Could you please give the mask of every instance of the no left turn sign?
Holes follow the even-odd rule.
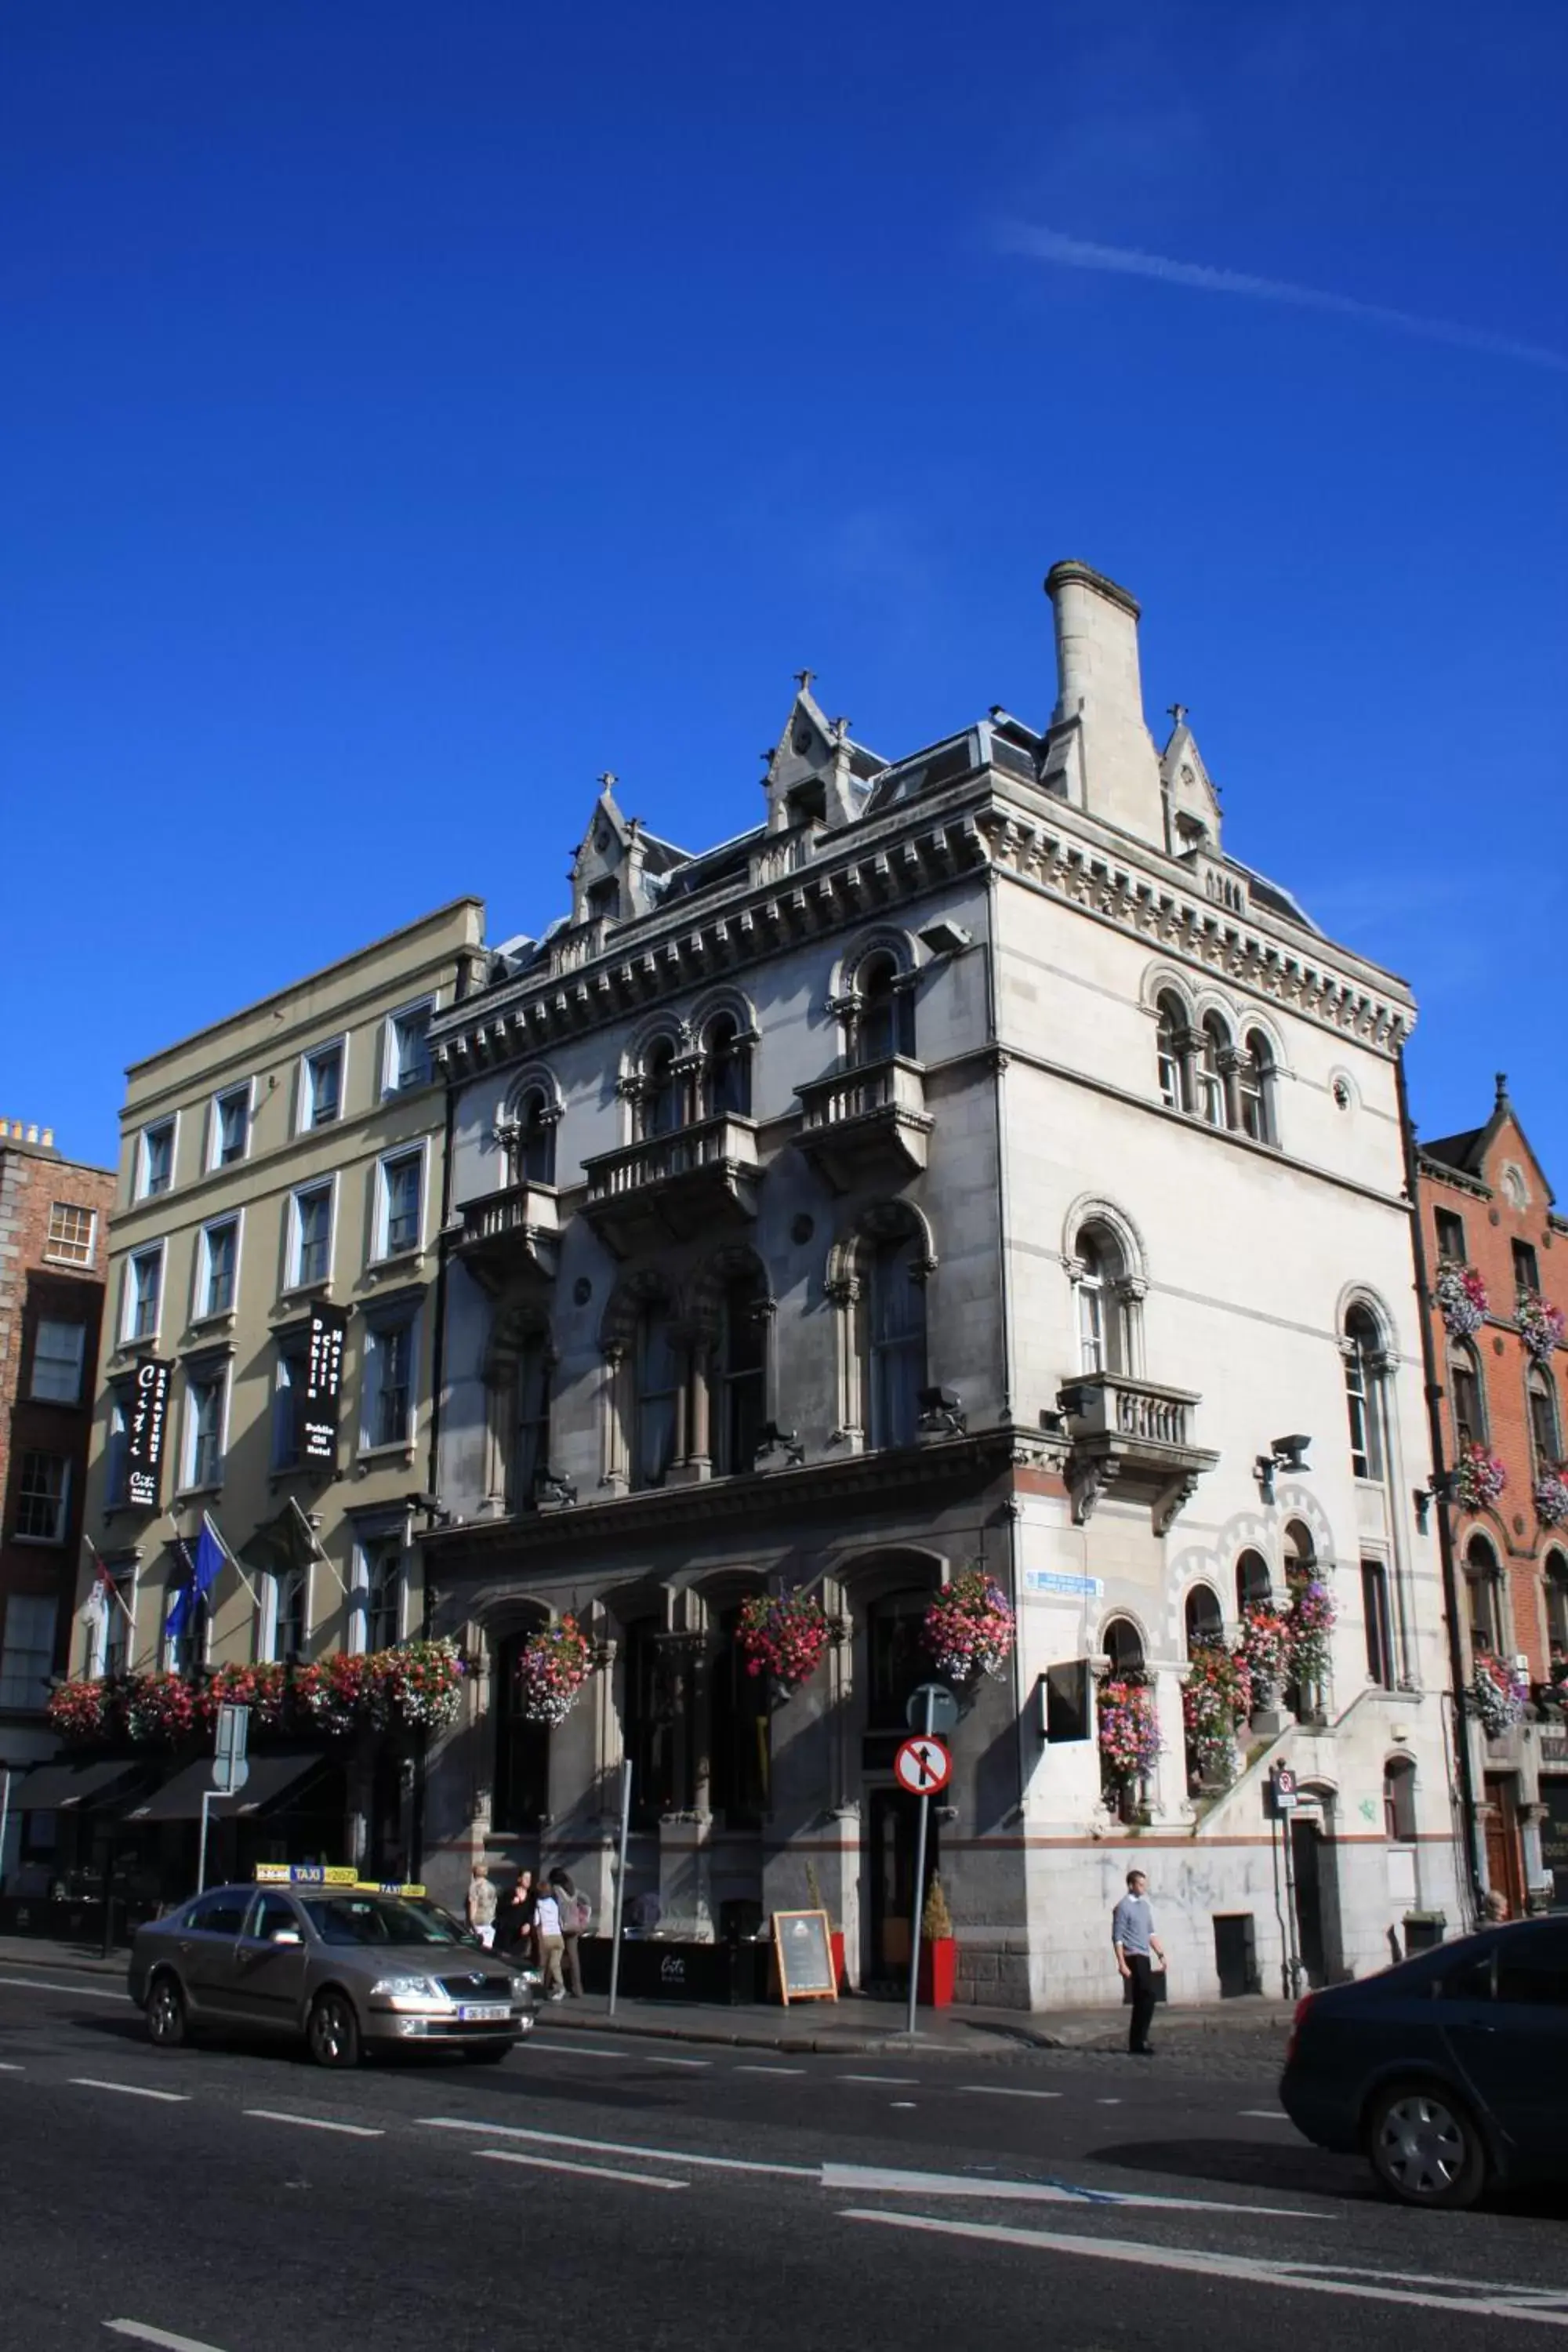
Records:
[[[910,1793],[928,1796],[947,1785],[952,1764],[948,1749],[937,1738],[922,1735],[904,1740],[895,1753],[893,1769],[900,1785]]]

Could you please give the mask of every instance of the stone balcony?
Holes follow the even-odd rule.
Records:
[[[795,1139],[836,1191],[848,1191],[870,1173],[899,1182],[925,1169],[929,1137],[934,1122],[925,1107],[924,1070],[920,1063],[900,1055],[853,1067],[796,1087],[804,1116]]]
[[[1194,1444],[1197,1394],[1110,1372],[1081,1374],[1062,1388],[1057,1401],[1071,1444],[1067,1471],[1076,1524],[1087,1522],[1100,1496],[1114,1486],[1117,1495],[1149,1503],[1154,1533],[1163,1536],[1195,1490],[1199,1477],[1216,1465],[1219,1454]]]
[[[755,1125],[752,1120],[726,1114],[634,1143],[584,1162],[587,1191],[582,1212],[617,1257],[671,1240],[687,1241],[713,1227],[743,1227],[755,1219],[760,1179]]]
[[[487,1289],[496,1292],[530,1273],[542,1281],[553,1281],[557,1268],[560,1228],[558,1196],[554,1188],[525,1181],[458,1205],[454,1252]]]

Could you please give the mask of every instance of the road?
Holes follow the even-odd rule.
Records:
[[[965,2352],[979,2337],[1079,2352],[1202,2345],[1206,2352],[1320,2352],[1325,2328],[1355,2334],[1358,2352],[1471,2352],[1486,2331],[1525,2345],[1562,2341],[1568,2326],[1568,2200],[1538,2198],[1466,2216],[1412,2215],[1379,2200],[1359,2164],[1312,2151],[1279,2114],[1271,2074],[1258,2058],[1193,2046],[1142,2064],[1117,2054],[843,2058],[648,2043],[545,2026],[497,2070],[435,2061],[330,2076],[267,2046],[154,2053],[112,1980],[76,1979],[40,1966],[0,1968],[0,2341],[12,2352],[141,2343],[214,2352],[423,2351],[482,2352],[533,2344],[649,2352],[711,2339],[771,2351]]]

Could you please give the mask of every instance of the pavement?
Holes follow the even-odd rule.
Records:
[[[1019,2046],[982,2065],[975,2046],[791,2054],[608,2032],[602,2018],[568,2026],[557,2006],[503,2065],[478,2069],[441,2057],[322,2074],[290,2047],[229,2040],[159,2053],[99,1958],[12,1943],[0,1955],[0,2213],[5,2219],[5,2352],[70,2352],[129,2342],[184,2352],[340,2352],[346,2331],[386,2352],[510,2352],[542,2336],[598,2352],[684,2352],[705,2333],[768,2352],[948,2352],[980,2331],[1006,2344],[1046,2339],[1055,2352],[1314,2351],[1343,2334],[1363,2352],[1469,2352],[1480,2342],[1561,2344],[1568,2306],[1563,2197],[1454,2215],[1415,2214],[1381,2200],[1363,2163],[1309,2147],[1278,2109],[1273,2036],[1166,2038],[1167,2063],[1143,2065],[1120,2052]]]
[[[847,2055],[916,2050],[936,2055],[1000,2057],[1033,2050],[1119,2051],[1126,2045],[1128,2015],[1120,2002],[1036,2011],[966,2006],[920,2011],[915,2036],[908,2035],[904,2005],[855,1996],[785,2008],[772,2004],[726,2006],[620,1999],[613,2019],[604,1995],[588,1995],[548,2005],[552,2029],[804,2053]],[[1291,2003],[1252,1997],[1210,2005],[1165,2005],[1157,2013],[1155,2033],[1168,2044],[1268,2049],[1269,2063],[1276,2063],[1292,2012]],[[96,1945],[0,1936],[0,1965],[76,1970],[123,1980],[127,1957],[123,1950],[105,1959]]]

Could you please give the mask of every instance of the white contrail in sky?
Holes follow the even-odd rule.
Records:
[[[1074,237],[1049,228],[1016,223],[1005,226],[1000,234],[1002,249],[1071,268],[1145,278],[1205,292],[1244,297],[1354,318],[1434,341],[1568,373],[1568,354],[1464,324],[1432,318],[1317,289],[1209,265],[1184,261],[1138,248],[1105,245]]]

